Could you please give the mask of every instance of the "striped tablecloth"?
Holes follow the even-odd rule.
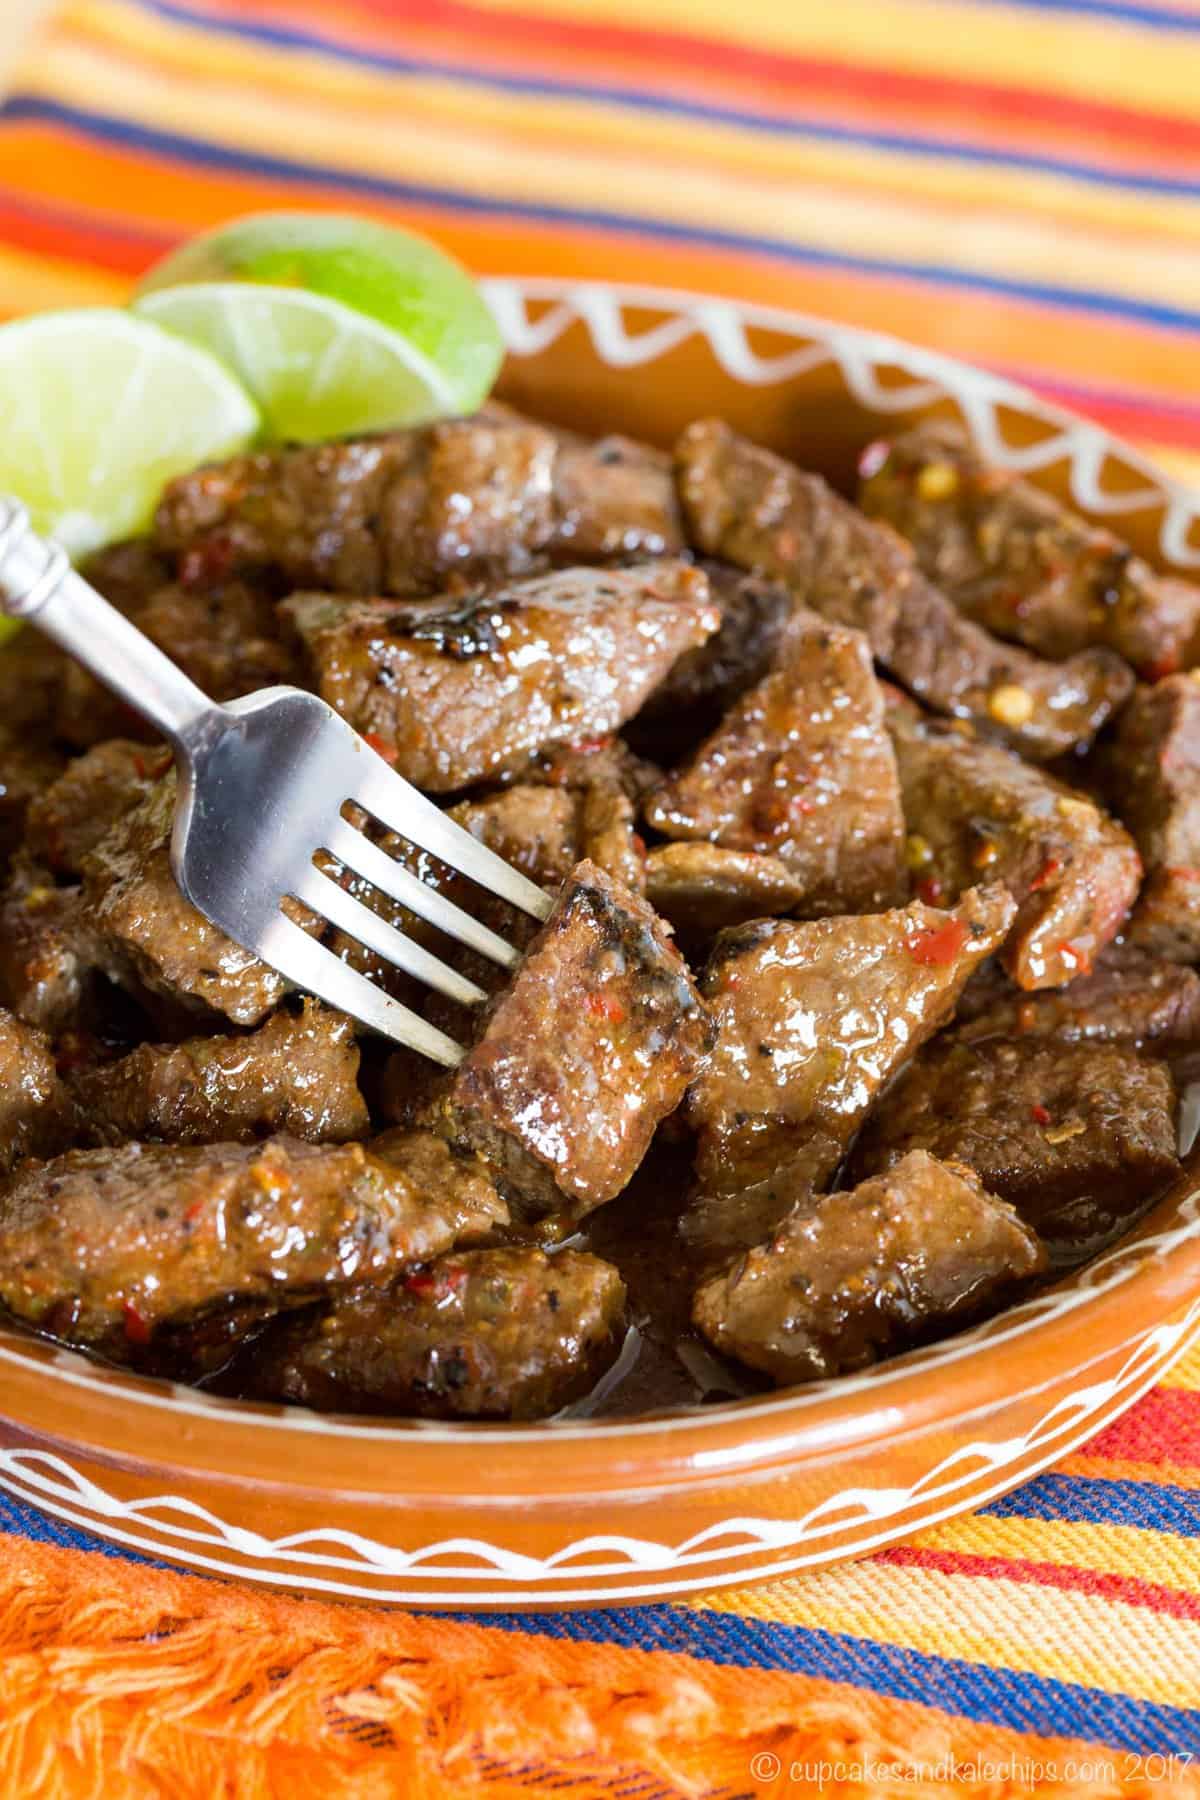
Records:
[[[237,212],[282,204],[352,205],[432,231],[478,270],[610,276],[727,293],[877,326],[988,363],[1118,428],[1182,474],[1200,479],[1200,5],[1182,0],[473,0],[69,0],[18,66],[0,116],[0,311],[123,298],[136,272],[187,233]],[[287,1601],[138,1564],[7,1503],[0,1519],[0,1793],[6,1796],[347,1796],[688,1795],[1200,1792],[1200,1558],[1200,1352],[1128,1415],[1058,1469],[984,1510],[858,1565],[673,1606],[472,1622]]]

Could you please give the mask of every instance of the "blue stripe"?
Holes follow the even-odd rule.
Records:
[[[768,1623],[735,1615],[670,1605],[547,1614],[442,1614],[455,1619],[553,1639],[686,1655],[719,1666],[778,1671],[842,1683],[888,1697],[934,1706],[974,1721],[1041,1735],[1080,1738],[1138,1754],[1200,1754],[1200,1710],[1173,1708],[1017,1670],[943,1658],[846,1634]],[[171,1564],[128,1552],[85,1531],[68,1527],[0,1491],[0,1532],[94,1553],[168,1570]],[[966,1591],[959,1602],[968,1613],[973,1601]]]
[[[1084,1479],[1049,1473],[980,1509],[990,1516],[1123,1525],[1185,1537],[1200,1537],[1200,1490],[1117,1479]]]
[[[1152,29],[1185,33],[1194,33],[1200,30],[1200,17],[1183,15],[1166,8],[1128,3],[1128,0],[975,0],[976,4],[1009,7],[1015,4],[1031,11],[1082,15],[1144,26]]]
[[[876,278],[907,280],[956,291],[976,292],[1187,332],[1200,332],[1200,313],[1100,292],[1016,281],[940,265],[913,264],[849,255],[820,248],[596,210],[489,199],[465,193],[287,161],[281,158],[240,152],[213,143],[150,129],[19,94],[0,105],[0,119],[53,121],[138,150],[219,169],[269,176],[302,187],[335,187],[356,194],[480,216],[517,218],[541,223],[579,226],[685,244],[699,244],[783,260],[800,266],[848,271]]]
[[[177,0],[141,0],[146,8],[162,17],[283,50],[314,52],[349,64],[412,77],[451,80],[468,86],[537,98],[566,99],[617,106],[757,131],[763,134],[922,157],[939,162],[951,158],[970,164],[1044,173],[1107,188],[1187,198],[1200,198],[1200,180],[1149,175],[1128,170],[1112,170],[1073,160],[984,147],[967,141],[852,129],[792,116],[771,115],[691,101],[650,90],[551,80],[470,68],[452,63],[402,57],[379,50],[367,51],[317,32],[230,18],[215,19]]]

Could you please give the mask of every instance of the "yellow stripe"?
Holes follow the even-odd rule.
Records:
[[[135,61],[152,58],[170,78],[216,80],[228,86],[251,85],[260,96],[271,91],[356,109],[372,104],[410,123],[454,121],[456,130],[500,132],[533,145],[547,138],[625,156],[676,157],[696,169],[706,167],[766,180],[774,190],[797,181],[883,195],[909,209],[918,201],[949,209],[943,230],[963,227],[962,207],[1008,211],[1016,223],[1040,212],[1147,240],[1155,232],[1194,244],[1200,228],[1200,201],[1094,185],[1038,171],[1008,169],[865,147],[812,142],[716,121],[695,122],[600,100],[532,98],[447,79],[361,70],[316,54],[264,50],[215,32],[149,16],[131,1],[87,0],[70,11],[80,36],[61,35],[60,44],[89,44]]]
[[[1169,1388],[1176,1388],[1194,1391],[1200,1389],[1200,1342],[1196,1343],[1170,1368],[1159,1385]],[[1200,487],[1200,456],[1192,458],[1185,456],[1184,461],[1192,466],[1191,478]],[[1166,454],[1157,452],[1158,459],[1165,464]]]
[[[1071,1590],[1040,1588],[1032,1584],[867,1563],[848,1566],[730,1594],[719,1593],[694,1603],[695,1610],[721,1612],[900,1645],[933,1657],[962,1659],[1119,1693],[1162,1705],[1190,1707],[1197,1701],[1196,1669],[1200,1667],[1200,1624]]]
[[[1200,1595],[1200,1564],[1194,1540],[1177,1538],[1166,1533],[1142,1531],[1135,1527],[1091,1522],[1041,1521],[974,1514],[919,1533],[911,1541],[913,1545],[943,1552],[1061,1564],[1148,1581]]]
[[[39,310],[97,304],[124,304],[131,285],[127,277],[106,272],[89,264],[72,262],[19,251],[0,243],[0,315],[13,316]]]
[[[344,171],[392,176],[401,167],[409,179],[439,187],[451,175],[454,187],[490,200],[508,197],[545,204],[619,211],[631,218],[666,219],[698,229],[719,224],[736,231],[852,255],[937,265],[950,253],[958,266],[978,273],[1121,292],[1138,301],[1150,293],[1163,303],[1200,311],[1200,258],[1183,245],[1141,243],[1135,256],[1121,253],[1126,245],[1033,219],[997,218],[975,226],[914,205],[906,208],[816,187],[793,193],[785,207],[778,187],[727,176],[716,186],[707,171],[690,167],[660,169],[649,157],[625,155],[606,144],[547,153],[545,144],[466,130],[460,117],[410,120],[401,105],[384,116],[365,117],[351,105],[336,113],[314,109],[310,101],[210,83],[181,73],[170,82],[77,43],[60,42],[26,87],[69,105],[88,107],[103,92],[106,108],[143,125],[212,138],[247,151],[274,154],[282,144],[304,159]]]

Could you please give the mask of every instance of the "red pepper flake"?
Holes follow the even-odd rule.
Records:
[[[869,481],[882,472],[888,462],[891,452],[891,447],[888,441],[883,439],[876,439],[869,443],[861,452],[858,463],[858,474],[861,480]]]
[[[437,1297],[441,1290],[441,1280],[439,1275],[432,1270],[419,1268],[409,1273],[403,1280],[402,1285],[404,1291],[422,1299],[432,1299]]]
[[[1179,671],[1181,664],[1179,652],[1169,652],[1155,662],[1144,666],[1140,672],[1147,681],[1156,682]]]
[[[569,747],[572,752],[581,755],[590,755],[598,753],[610,747],[613,741],[612,734],[573,742]]]
[[[183,1218],[183,1223],[190,1226],[198,1219],[205,1207],[206,1201],[205,1197],[201,1196],[186,1209]]]
[[[151,1326],[132,1301],[126,1300],[122,1307],[124,1331],[127,1340],[136,1345],[143,1346],[149,1342],[151,1335]]]
[[[1188,883],[1200,882],[1200,868],[1193,866],[1170,866],[1165,871],[1169,878]]]
[[[1041,1126],[1048,1126],[1051,1122],[1052,1116],[1048,1109],[1039,1103],[1034,1103],[1031,1107],[1031,1115],[1035,1123]]]
[[[228,578],[236,557],[236,549],[233,539],[226,535],[217,535],[186,550],[179,559],[178,570],[180,584],[185,588],[216,586]]]
[[[816,811],[816,802],[806,795],[802,794],[795,794],[789,801],[790,810],[803,816],[810,815]]]
[[[916,962],[924,965],[943,966],[950,964],[959,955],[967,937],[967,928],[960,920],[951,918],[941,925],[917,933],[905,939],[905,947]]]
[[[1093,967],[1091,954],[1085,947],[1064,941],[1058,945],[1058,955],[1074,972],[1077,977],[1091,973]]]
[[[390,765],[394,766],[398,757],[398,750],[396,746],[389,743],[376,733],[364,733],[364,740],[382,759]]]
[[[934,873],[921,878],[915,885],[918,898],[928,905],[936,905],[944,895],[945,889],[943,881]]]
[[[618,1022],[625,1017],[625,1006],[614,996],[602,993],[592,993],[587,996],[585,1003],[586,1009],[592,1016],[612,1022]]]
[[[1035,877],[1029,884],[1030,891],[1036,891],[1047,885],[1056,875],[1060,873],[1063,865],[1060,859],[1051,855],[1045,861]]]
[[[644,858],[647,854],[647,846],[643,837],[636,832],[632,834],[632,843],[635,854],[639,857]]]

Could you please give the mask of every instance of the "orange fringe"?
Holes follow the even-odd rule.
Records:
[[[298,1600],[12,1538],[0,1550],[0,1796],[8,1800],[412,1800],[520,1800],[568,1783],[571,1800],[605,1800],[636,1787],[639,1800],[699,1800],[699,1796],[894,1796],[894,1800],[947,1800],[947,1794],[1135,1796],[1155,1791],[1149,1782],[1083,1779],[1070,1770],[1071,1760],[1121,1766],[1119,1754],[975,1724],[926,1707],[811,1678],[712,1665],[684,1655],[570,1642],[404,1613]],[[789,1764],[876,1764],[872,1780],[788,1778]],[[878,1779],[882,1761],[926,1765],[931,1779]],[[988,1778],[947,1781],[937,1764],[988,1762]],[[1045,1765],[1045,1780],[1030,1780],[1032,1763]],[[1189,1779],[1172,1791],[1200,1795]]]

